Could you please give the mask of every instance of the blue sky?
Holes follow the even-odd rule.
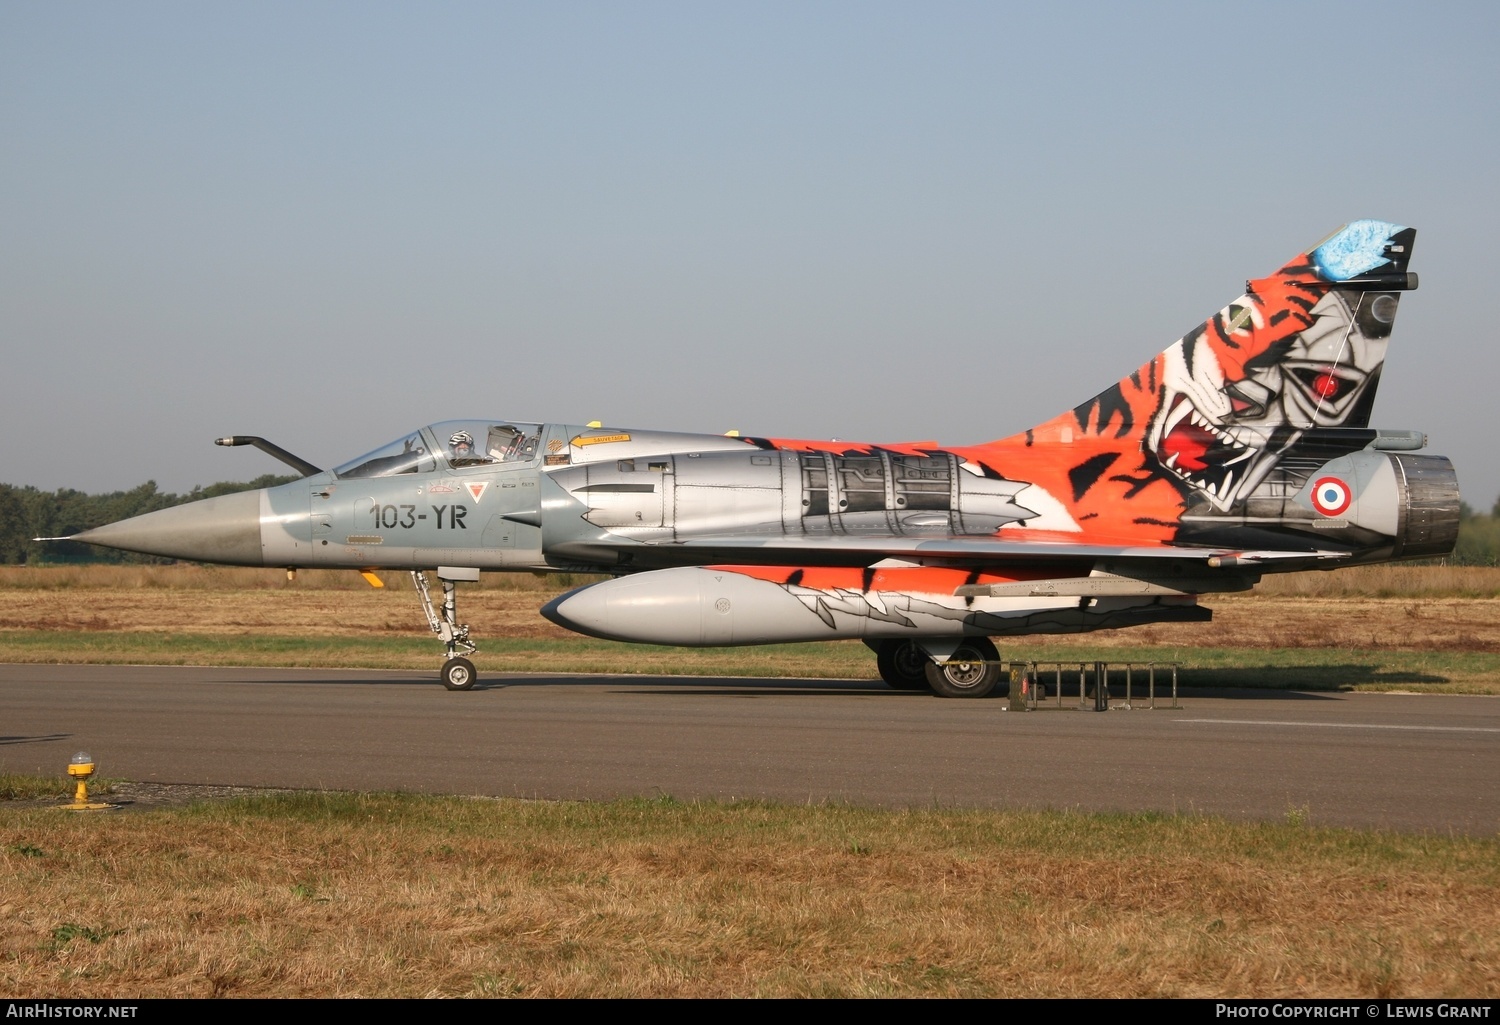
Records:
[[[1348,220],[1371,217],[1415,226],[1421,289],[1404,300],[1375,411],[1378,426],[1428,430],[1433,451],[1453,457],[1469,503],[1486,510],[1500,492],[1494,421],[1500,357],[1488,312],[1500,218],[1493,168],[1500,165],[1500,9],[1482,4],[915,4],[847,3],[45,4],[0,0],[0,422],[8,439],[0,481],[101,491],[154,479],[169,491],[281,469],[261,453],[212,447],[223,433],[259,433],[321,465],[335,464],[421,423],[467,415],[866,440],[981,441],[1023,430],[1111,384],[1262,276]]]

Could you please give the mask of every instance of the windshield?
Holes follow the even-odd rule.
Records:
[[[336,476],[342,479],[379,477],[431,471],[436,468],[436,461],[428,450],[428,443],[420,431],[397,440],[333,469]]]
[[[537,457],[542,425],[494,420],[455,420],[442,422],[413,433],[339,466],[332,471],[341,479],[357,479],[430,472],[445,465],[454,469],[505,463],[528,462]]]

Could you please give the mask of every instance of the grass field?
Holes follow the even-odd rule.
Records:
[[[31,807],[0,811],[0,991],[6,995],[147,996],[1215,996],[1500,996],[1500,846],[1494,841],[1311,829],[1297,820],[1255,826],[1196,817],[939,810],[882,811],[840,806],[787,807],[759,803],[685,804],[668,799],[584,804],[378,795],[306,794],[203,803],[189,808],[84,816]],[[32,792],[13,779],[8,793]]]
[[[282,571],[192,567],[94,566],[0,569],[0,662],[76,662],[404,668],[436,672],[439,648],[425,628],[407,577],[388,573],[388,586],[377,591],[352,572],[303,571],[290,583]],[[1249,595],[1225,595],[1204,599],[1216,612],[1210,624],[1160,625],[1074,636],[1001,639],[1003,656],[1043,661],[1146,660],[1183,662],[1183,686],[1255,686],[1500,693],[1500,569],[1394,566],[1270,578]],[[550,596],[588,579],[488,574],[481,586],[460,589],[460,612],[481,644],[480,671],[678,674],[874,678],[873,656],[858,641],[704,650],[617,644],[578,637],[543,620],[536,611]]]
[[[685,803],[672,800],[571,803],[323,793],[286,794],[81,817],[46,807],[68,791],[63,781],[0,776],[0,996],[904,996],[1497,997],[1500,986],[1500,841],[1309,828],[1294,808],[1278,823],[1242,824],[1200,817]],[[404,576],[375,591],[354,575],[182,567],[0,568],[0,661],[436,667],[438,658]],[[1182,661],[1184,685],[1500,692],[1500,572],[1423,566],[1275,578],[1251,594],[1213,598],[1214,623],[1008,642],[1006,657]],[[678,673],[873,678],[873,658],[857,641],[702,651],[611,644],[567,635],[535,614],[544,600],[575,581],[488,575],[483,586],[463,588],[461,610],[482,642],[481,670]]]
[[[1044,659],[1074,664],[1096,660],[1182,662],[1181,687],[1248,687],[1281,689],[1402,691],[1418,693],[1500,694],[1500,653],[1335,649],[1260,649],[1185,647],[1087,647],[1074,645],[1037,647],[1024,652],[1042,665],[1042,680],[1051,687],[1053,670]],[[335,668],[397,668],[436,674],[440,659],[431,640],[404,638],[318,638],[250,635],[107,633],[62,636],[52,633],[0,631],[0,661],[13,663],[292,666]],[[478,660],[482,672],[541,673],[625,673],[730,677],[741,676],[836,679],[876,679],[873,656],[860,642],[762,646],[733,649],[686,649],[624,645],[588,639],[532,639],[484,641]],[[1008,648],[1003,654],[1020,658],[1021,652]]]

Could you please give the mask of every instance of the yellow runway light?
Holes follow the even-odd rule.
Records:
[[[107,810],[116,806],[107,803],[89,802],[86,782],[96,773],[96,767],[92,757],[88,752],[79,752],[71,758],[67,773],[77,781],[73,803],[60,806],[65,810]]]

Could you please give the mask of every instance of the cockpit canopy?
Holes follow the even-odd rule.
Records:
[[[536,458],[540,442],[541,425],[497,420],[453,420],[430,425],[335,468],[333,472],[340,479],[372,478],[434,471],[439,468],[458,469],[507,463],[526,463]]]

